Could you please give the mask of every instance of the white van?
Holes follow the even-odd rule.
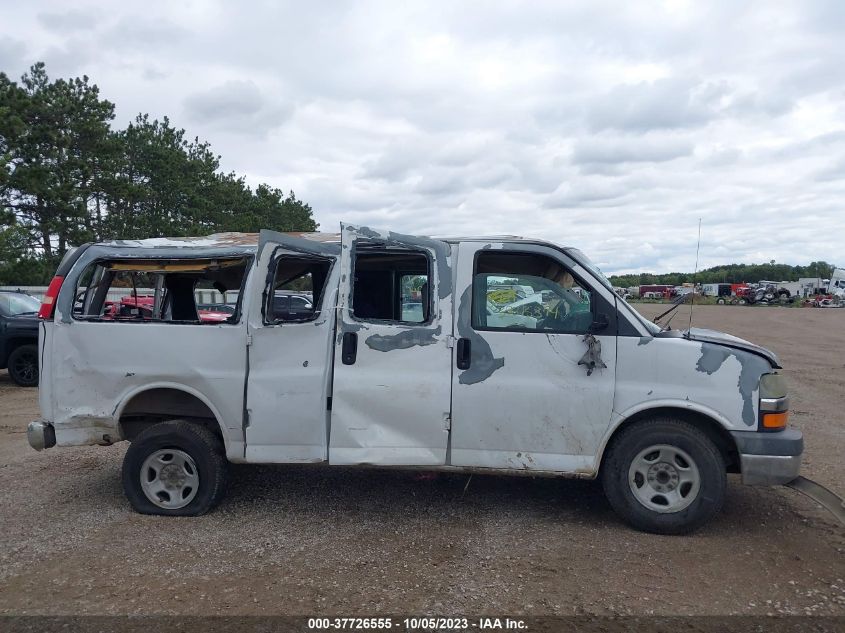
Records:
[[[42,418],[29,424],[28,440],[35,449],[131,441],[123,464],[123,484],[130,503],[140,513],[198,516],[213,507],[224,494],[227,462],[359,465],[588,478],[600,477],[612,507],[635,528],[662,533],[690,532],[714,516],[723,504],[727,472],[739,472],[746,484],[782,484],[797,477],[804,443],[800,432],[786,428],[788,398],[774,353],[732,336],[700,329],[663,331],[629,306],[581,252],[542,241],[509,237],[433,239],[342,225],[341,234],[221,234],[208,237],[107,242],[79,247],[63,261],[42,305],[40,331]],[[230,313],[198,309],[196,297],[213,291],[237,301]],[[500,289],[508,284],[530,288],[537,301],[516,302]],[[277,311],[277,296],[310,296],[295,310]],[[109,290],[120,288],[133,294],[118,307],[108,300]]]

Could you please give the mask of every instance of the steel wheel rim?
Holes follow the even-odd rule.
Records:
[[[15,374],[20,377],[23,381],[30,382],[36,379],[38,375],[37,362],[37,358],[32,354],[25,353],[16,359],[14,366]]]
[[[632,460],[628,474],[629,485],[634,496],[638,502],[648,509],[660,513],[674,513],[684,510],[697,498],[701,485],[701,476],[697,465],[690,455],[678,447],[665,444],[651,445],[642,451]]]
[[[187,506],[195,497],[198,491],[199,483],[199,477],[196,465],[191,456],[181,450],[165,448],[156,451],[147,457],[141,468],[140,475],[141,488],[148,500],[157,506],[164,509],[178,509]]]

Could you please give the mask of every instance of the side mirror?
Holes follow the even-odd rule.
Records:
[[[588,331],[590,333],[596,333],[606,329],[609,325],[609,319],[607,314],[603,313],[597,313],[594,320],[591,325]]]

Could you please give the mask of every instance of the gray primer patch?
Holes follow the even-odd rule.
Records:
[[[701,355],[696,365],[697,371],[704,372],[710,375],[718,371],[727,359],[732,356],[740,363],[741,369],[737,384],[738,391],[743,400],[742,419],[745,424],[750,427],[756,426],[754,411],[753,393],[758,386],[761,375],[768,372],[771,366],[767,360],[754,354],[735,349],[707,343],[702,343]]]
[[[700,372],[704,372],[710,375],[718,371],[730,355],[729,349],[724,347],[705,343],[702,343],[701,350],[701,355],[696,364],[696,370]]]
[[[436,329],[412,329],[403,331],[395,335],[387,336],[375,334],[364,340],[369,348],[383,352],[399,349],[408,349],[415,346],[423,346],[437,343],[437,338],[441,333],[442,329],[439,325]]]
[[[495,358],[488,342],[477,332],[471,326],[471,305],[470,300],[472,287],[470,284],[461,297],[459,308],[458,329],[460,337],[469,339],[471,343],[471,361],[470,368],[462,371],[459,376],[459,383],[468,385],[484,381],[488,378],[498,369],[504,366],[505,361],[504,357]]]

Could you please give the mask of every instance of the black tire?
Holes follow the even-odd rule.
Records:
[[[669,417],[662,417],[638,422],[623,430],[612,439],[603,462],[601,476],[605,493],[612,507],[625,521],[638,530],[661,534],[685,534],[700,528],[717,514],[723,505],[727,480],[724,460],[719,450],[706,434],[686,421]],[[699,473],[699,489],[687,506],[677,511],[660,512],[647,507],[634,493],[634,484],[629,483],[629,469],[639,454],[656,445],[666,445],[680,450],[691,458]]]
[[[35,343],[18,346],[9,356],[7,364],[9,376],[17,385],[25,387],[34,387],[38,385],[39,380],[38,347]]]
[[[207,512],[217,505],[225,494],[228,471],[224,448],[221,440],[205,427],[182,420],[174,420],[156,424],[142,431],[131,443],[125,455],[122,470],[122,482],[126,496],[134,509],[143,514],[178,516],[198,516]],[[199,481],[195,495],[186,506],[178,508],[162,508],[149,499],[142,486],[141,480],[143,463],[151,456],[162,449],[174,449],[187,454],[193,461]]]
[[[717,299],[716,303],[720,305],[724,305],[726,302],[724,298],[720,298],[718,299]]]

